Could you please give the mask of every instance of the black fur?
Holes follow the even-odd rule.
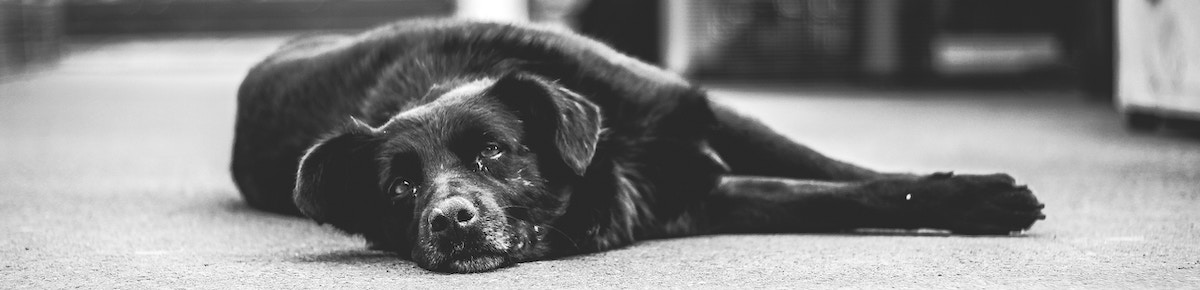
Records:
[[[825,157],[777,134],[756,121],[709,102],[704,92],[674,75],[629,58],[595,41],[562,31],[519,25],[436,20],[402,21],[354,36],[323,36],[292,41],[254,68],[241,85],[232,171],[245,199],[255,207],[285,213],[301,213],[347,232],[364,236],[374,247],[394,251],[430,270],[454,272],[485,271],[517,262],[611,249],[646,239],[725,232],[797,232],[841,230],[860,227],[943,228],[970,234],[1002,234],[1027,228],[1044,216],[1034,195],[1005,175],[967,176],[947,174],[924,176],[879,173]]]

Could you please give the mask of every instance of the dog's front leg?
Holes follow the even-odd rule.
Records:
[[[1045,217],[1041,212],[1043,206],[1026,187],[1014,185],[1012,178],[1005,174],[985,175],[958,175],[941,173],[922,177],[886,179],[854,182],[833,182],[747,176],[725,176],[709,198],[705,210],[710,232],[824,232],[860,228],[896,228],[905,229],[928,228],[946,229],[958,234],[1004,234],[1029,228],[1034,222]]]

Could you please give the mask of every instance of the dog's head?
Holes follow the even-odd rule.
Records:
[[[327,223],[352,234],[361,234],[376,247],[400,252],[428,270],[455,272],[485,271],[542,255],[549,249],[545,241],[551,223],[564,212],[568,189],[554,187],[566,183],[550,181],[582,177],[595,152],[601,125],[599,107],[582,97],[540,77],[524,74],[512,74],[498,79],[482,79],[464,83],[434,93],[435,101],[402,112],[380,127],[371,127],[361,122],[351,122],[346,129],[314,145],[301,160],[294,195],[295,202],[304,214],[320,223]]]

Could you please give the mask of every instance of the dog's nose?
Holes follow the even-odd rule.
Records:
[[[468,200],[462,197],[451,197],[440,202],[432,209],[432,213],[429,221],[431,231],[436,232],[440,232],[452,228],[462,228],[470,226],[476,220],[477,210],[475,206]]]

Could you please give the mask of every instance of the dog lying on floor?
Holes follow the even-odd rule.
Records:
[[[300,213],[350,234],[362,235],[374,248],[392,251],[431,271],[481,272],[520,262],[614,249],[640,240],[706,234],[758,232],[824,232],[860,228],[940,228],[963,234],[1004,234],[1025,229],[1044,216],[1034,195],[1007,175],[884,174],[827,158],[772,131],[759,122],[711,102],[701,90],[677,76],[630,58],[588,38],[552,29],[521,25],[438,20],[396,22],[358,35],[310,37],[291,41],[252,69],[240,87],[232,168],[236,183],[250,206],[276,212]]]

